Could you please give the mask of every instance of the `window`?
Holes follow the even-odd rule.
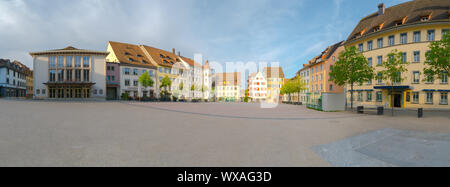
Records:
[[[413,92],[413,101],[412,101],[414,104],[418,104],[419,102],[419,92]]]
[[[111,66],[107,66],[107,71],[111,71]]]
[[[377,77],[378,83],[378,84],[382,84],[382,73],[378,73]]]
[[[382,65],[383,61],[383,57],[382,56],[378,56],[378,65]]]
[[[72,67],[73,61],[72,63],[73,59],[72,61],[72,56],[66,56],[66,67]]]
[[[115,76],[111,76],[111,81],[115,81]]]
[[[56,80],[56,71],[54,70],[50,70],[49,73],[49,82],[55,82]]]
[[[75,67],[81,67],[81,56],[75,56]]]
[[[450,29],[443,29],[442,32],[442,39],[446,33],[450,33]]]
[[[441,78],[441,83],[444,84],[448,84],[448,72],[443,72]]]
[[[411,93],[410,92],[406,92],[406,99],[405,97],[406,102],[410,102],[411,100]]]
[[[58,63],[57,61],[58,65],[58,68],[63,68],[64,66],[64,56],[58,56],[57,60],[58,58]]]
[[[401,58],[402,62],[406,63],[407,61],[407,54],[408,53],[404,52],[403,51],[402,56]]]
[[[388,40],[389,46],[391,46],[395,45],[395,37],[393,34],[391,37],[390,35]]]
[[[134,80],[133,83],[134,86],[138,86],[138,81],[136,80]]]
[[[426,80],[427,82],[427,84],[431,84],[434,83],[434,77],[432,76],[427,76]]]
[[[373,62],[372,58],[368,58],[368,64],[371,68],[372,66],[372,60]]]
[[[433,92],[427,92],[426,95],[427,96],[426,99],[426,103],[428,104],[432,104],[433,102]]]
[[[138,75],[138,69],[133,69],[133,75]]]
[[[407,33],[402,33],[400,36],[400,43],[402,44],[406,44],[407,42]]]
[[[423,18],[422,16],[420,20],[423,22],[425,22],[429,20],[429,17],[427,16],[423,16]]]
[[[379,48],[383,48],[383,38],[379,38],[377,41],[377,47]]]
[[[448,105],[448,93],[446,92],[441,92],[440,104],[443,105]]]
[[[413,58],[414,62],[420,62],[420,51],[414,51],[413,57],[414,56]]]
[[[401,83],[401,78],[402,80],[401,76],[401,72],[396,73],[398,74],[397,77],[397,79],[393,82],[396,83]]]
[[[373,49],[373,41],[369,41],[368,40],[367,47],[369,51]]]
[[[367,101],[370,102],[372,101],[372,93],[373,92],[369,91],[367,93]]]
[[[130,86],[130,80],[129,79],[125,79],[125,86]]]
[[[363,96],[363,92],[358,92],[358,101],[363,101],[363,98],[362,100]]]
[[[362,52],[363,52],[363,44],[359,44],[359,51]]]
[[[96,95],[97,95],[97,89],[94,89],[93,94]]]
[[[77,82],[81,82],[81,70],[75,70],[75,81]]]
[[[49,67],[51,68],[55,68],[56,67],[55,56],[50,56],[49,59]],[[9,74],[9,71],[8,72]]]
[[[414,71],[413,74],[413,83],[417,83],[416,84],[420,82],[420,72],[418,71]]]
[[[66,81],[72,81],[72,70],[66,70]]]
[[[333,91],[333,85],[331,83],[329,86],[329,91]]]
[[[142,74],[145,74],[146,72],[146,70],[142,70]]]
[[[111,66],[111,71],[114,71],[115,70],[114,66]]]
[[[100,89],[99,91],[99,95],[103,95],[103,89]]]
[[[90,65],[90,57],[88,56],[84,56],[83,59],[83,67],[89,67]]]
[[[382,93],[383,92],[379,91],[377,92],[376,93],[376,98],[377,102],[382,102]]]
[[[124,74],[127,75],[131,74],[130,73],[130,69],[129,68],[125,68],[124,70]]]
[[[38,95],[40,95],[40,90],[38,88],[36,91],[37,96]]]
[[[435,30],[428,30],[427,35],[428,42],[429,41],[434,41],[435,39]]]
[[[323,64],[321,64],[320,67],[320,71],[323,71]]]
[[[368,80],[367,84],[370,85],[372,84],[372,80],[370,80],[372,79]]]
[[[90,80],[90,70],[83,70],[83,77],[84,75],[83,79],[86,83],[87,82]]]
[[[414,38],[414,42],[418,43],[416,42],[421,42],[421,32],[420,31],[416,31],[416,33],[415,31],[413,36]]]

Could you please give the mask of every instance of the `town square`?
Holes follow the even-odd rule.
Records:
[[[146,0],[126,1],[115,0],[39,1],[11,0],[0,2],[0,64],[0,167],[115,167],[390,167],[450,167],[450,106],[448,101],[450,62],[450,0],[355,1],[345,0],[330,0],[323,3],[305,0],[276,1],[272,0],[234,0],[220,1],[194,0]]]

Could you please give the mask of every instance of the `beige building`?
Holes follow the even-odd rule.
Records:
[[[223,101],[239,101],[241,97],[241,73],[239,72],[235,72],[231,73],[217,73],[213,75],[213,79],[214,83],[213,84],[215,87],[215,94],[216,100]]]
[[[285,78],[284,73],[281,67],[265,67],[263,70],[263,75],[267,82],[267,101],[270,102],[277,102],[282,99],[280,96],[280,91],[285,82]]]
[[[448,81],[448,73],[441,77],[425,78],[423,71],[425,66],[424,61],[426,60],[425,53],[429,50],[429,46],[431,42],[441,39],[445,32],[450,32],[450,23],[449,0],[417,0],[397,5],[386,9],[383,3],[378,6],[378,12],[371,14],[361,20],[349,37],[345,44],[346,47],[354,46],[358,48],[368,60],[370,65],[374,67],[377,78],[364,84],[355,86],[354,91],[354,98],[356,105],[393,107],[404,108],[429,108],[450,109],[448,102],[448,95],[450,91],[450,87]],[[407,72],[402,73],[403,82],[394,83],[394,90],[392,100],[389,93],[391,83],[380,79],[378,72],[382,70],[381,64],[387,60],[387,55],[394,50],[397,50],[403,54],[403,60],[410,63],[407,66]],[[350,93],[347,89],[347,101],[350,102]]]

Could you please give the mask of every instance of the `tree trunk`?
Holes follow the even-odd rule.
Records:
[[[392,82],[391,84],[391,102],[392,116],[394,116],[394,104],[393,95],[394,87]]]
[[[353,112],[353,88],[354,86],[352,81],[351,86],[351,91],[350,89],[351,95],[351,109]]]

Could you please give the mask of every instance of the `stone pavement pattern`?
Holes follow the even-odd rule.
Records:
[[[228,104],[214,103],[134,103],[112,102],[54,102],[16,101],[0,99],[0,166],[187,166],[245,166],[340,166],[316,150],[322,145],[326,146],[350,138],[387,128],[417,132],[450,134],[450,124],[448,116],[418,119],[414,117],[403,116],[399,118],[386,116],[358,115],[350,113],[323,113],[306,109],[302,106],[281,105],[275,109],[261,109],[256,104],[232,103]],[[359,153],[368,157],[378,158],[379,163],[388,163],[381,158],[398,159],[389,155],[378,155],[372,150],[382,148],[385,140],[375,142],[370,149],[358,148]],[[401,165],[402,163],[392,161],[391,165]],[[431,157],[423,157],[424,160],[435,159]],[[448,145],[442,142],[438,147]],[[395,141],[386,138],[385,141]],[[414,161],[406,163],[413,165]],[[394,148],[404,146],[400,144]],[[381,164],[376,166],[386,166]]]

